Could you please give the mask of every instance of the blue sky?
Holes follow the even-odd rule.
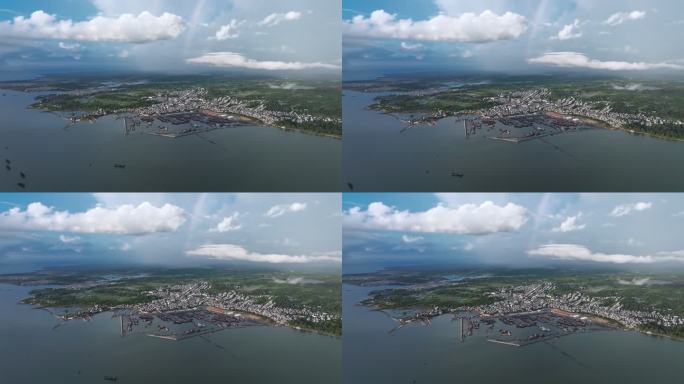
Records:
[[[411,0],[402,2],[343,0],[343,40],[344,73],[359,71],[396,72],[414,70],[432,70],[462,72],[485,71],[520,73],[534,73],[571,70],[584,73],[595,72],[639,74],[672,72],[677,73],[684,71],[684,48],[675,42],[684,38],[684,3],[666,0],[647,1],[643,0],[609,1],[579,0],[554,1],[550,0],[443,0],[423,1]]]
[[[20,193],[16,194],[3,194],[0,200],[0,270],[14,265],[93,264],[139,264],[173,266],[205,265],[220,262],[248,265],[292,268],[339,268],[341,243],[340,212],[341,197],[335,194],[45,194]]]
[[[148,1],[128,0],[5,0],[0,6],[0,71],[32,70],[38,72],[106,69],[137,70],[165,72],[247,71],[262,73],[301,73],[308,71],[338,74],[341,60],[340,11],[339,5],[312,0],[270,1],[228,0],[152,0]]]
[[[684,223],[684,196],[679,194],[380,194],[348,194],[343,197],[343,251],[345,268],[377,267],[407,264],[458,264],[521,267],[554,265],[559,266],[595,266],[635,268],[684,268],[684,241],[680,233]]]

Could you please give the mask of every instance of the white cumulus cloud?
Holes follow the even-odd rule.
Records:
[[[541,256],[561,260],[591,261],[595,262],[623,264],[631,263],[640,264],[649,264],[661,262],[671,262],[673,261],[684,262],[684,251],[666,252],[661,252],[651,255],[608,254],[595,252],[584,246],[573,244],[548,244],[529,251],[528,254],[534,256]]]
[[[318,69],[339,69],[340,65],[329,64],[318,62],[295,62],[273,61],[261,61],[247,58],[241,54],[232,52],[211,52],[195,58],[188,59],[187,62],[194,64],[204,64],[222,67],[229,67],[250,69],[263,70],[295,70]]]
[[[642,211],[652,208],[652,202],[636,202],[638,203],[626,204],[622,204],[615,207],[611,212],[611,216],[616,217],[620,217],[631,214],[636,211]]]
[[[405,231],[423,233],[443,233],[472,234],[476,235],[510,231],[516,231],[528,221],[527,208],[511,203],[501,206],[489,201],[480,204],[466,204],[453,208],[440,204],[428,210],[419,212],[402,211],[379,202],[371,203],[365,211],[357,206],[344,213],[343,224],[349,228],[395,231]]]
[[[169,204],[158,207],[146,202],[137,205],[125,204],[115,208],[107,208],[98,206],[83,212],[58,211],[39,202],[35,202],[28,205],[25,211],[17,207],[4,212],[0,213],[0,230],[11,231],[55,231],[77,233],[102,233],[132,235],[174,231],[180,227],[186,220],[186,214],[182,208]]]
[[[137,15],[129,14],[122,14],[117,17],[108,17],[100,15],[86,21],[74,21],[67,19],[60,20],[54,15],[39,10],[32,13],[30,17],[17,16],[12,20],[0,22],[0,37],[6,37],[30,39],[56,39],[95,42],[110,42],[143,43],[177,38],[184,30],[185,26],[182,17],[169,13],[164,13],[160,16],[156,16],[149,12],[145,11]]]
[[[235,223],[239,217],[239,213],[236,212],[230,216],[224,217],[222,221],[218,223],[216,227],[212,229],[212,232],[224,233],[241,229],[243,225]]]
[[[582,214],[581,212],[574,216],[568,216],[559,226],[552,229],[553,232],[563,232],[561,233],[576,231],[584,229],[587,226],[584,224],[579,224],[578,221],[581,218]]]
[[[580,23],[580,19],[574,19],[573,23],[565,25],[558,33],[554,38],[561,40],[566,40],[578,38],[582,36],[582,32],[579,31]]]
[[[264,26],[274,26],[279,24],[285,21],[292,21],[297,20],[301,18],[302,14],[301,12],[293,11],[282,13],[273,13],[267,16],[261,21],[257,24]]]
[[[604,25],[613,26],[620,25],[627,21],[639,20],[645,18],[647,12],[637,10],[629,12],[620,12],[613,14],[607,19],[603,22]]]
[[[570,52],[549,52],[539,57],[528,59],[528,62],[535,64],[542,64],[570,68],[584,68],[602,70],[622,71],[662,69],[671,69],[680,70],[684,69],[684,65],[663,62],[657,63],[636,62],[616,61],[603,61],[589,58],[584,53]]]
[[[187,251],[186,254],[190,256],[195,256],[206,257],[219,260],[242,261],[264,263],[294,263],[299,264],[317,262],[341,262],[341,254],[338,252],[334,252],[322,254],[300,255],[292,255],[272,253],[265,253],[251,252],[239,245],[229,244],[205,244],[193,250]]]
[[[306,210],[307,206],[306,203],[295,202],[290,204],[283,204],[272,206],[265,214],[265,216],[273,218],[281,216],[289,212],[298,212]]]
[[[238,27],[245,21],[239,21],[235,19],[232,19],[229,24],[223,25],[219,28],[215,34],[215,39],[221,41],[229,39],[233,39],[239,37],[239,33],[237,31]]]
[[[427,20],[397,19],[397,15],[388,13],[383,10],[374,10],[368,18],[358,15],[349,20],[343,22],[344,33],[349,36],[372,38],[406,39],[413,40],[438,41],[475,42],[487,42],[519,38],[527,29],[527,22],[524,16],[510,12],[499,15],[491,11],[487,10],[479,14],[471,13],[464,13],[458,16],[451,16],[440,14]]]

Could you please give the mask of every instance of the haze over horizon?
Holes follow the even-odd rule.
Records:
[[[343,6],[343,50],[345,78],[354,77],[357,72],[369,72],[377,75],[407,72],[435,72],[471,73],[476,71],[517,74],[570,72],[584,74],[596,73],[631,76],[684,75],[684,50],[680,45],[667,43],[684,38],[684,6],[678,2],[640,0],[599,2],[587,0],[575,0],[560,2],[544,0],[487,0],[475,2],[460,0],[410,1],[399,4],[387,0],[370,3],[354,0],[345,0]]]
[[[680,228],[684,219],[684,197],[673,194],[380,194],[345,194],[343,202],[343,243],[344,267],[356,269],[366,266],[377,268],[406,265],[421,266],[437,265],[506,266],[513,268],[540,267],[576,267],[663,270],[669,268],[684,269],[684,244],[676,228]]]

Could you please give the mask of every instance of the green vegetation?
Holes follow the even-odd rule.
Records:
[[[663,336],[684,340],[684,326],[670,327],[665,327],[653,323],[642,326],[640,330],[645,332],[649,332],[653,334]]]
[[[371,298],[364,300],[362,304],[376,307],[380,309],[406,309],[410,308],[429,309],[435,306],[446,309],[453,309],[466,306],[474,306],[492,303],[494,300],[484,296],[484,291],[479,287],[473,287],[465,285],[449,285],[435,288],[420,290],[398,289],[393,289],[371,292]]]
[[[419,97],[406,95],[384,96],[376,98],[375,103],[369,106],[370,109],[382,111],[386,113],[410,113],[427,112],[440,110],[459,111],[472,111],[491,107],[497,104],[492,102],[482,100],[486,97],[491,97],[496,95],[493,90],[482,88],[480,89],[473,89],[468,92],[456,91],[447,91],[427,96],[423,96]]]
[[[42,307],[90,307],[96,305],[104,306],[129,305],[142,303],[151,301],[153,297],[146,295],[145,292],[161,286],[150,283],[127,283],[120,283],[83,289],[53,288],[34,290],[30,292],[31,296],[22,302],[29,304],[38,305]]]
[[[313,323],[303,320],[292,321],[288,325],[292,327],[296,327],[300,328],[304,330],[309,330],[329,335],[337,336],[341,336],[342,332],[342,322],[341,318],[334,320],[321,322],[317,323]]]
[[[132,90],[124,92],[103,92],[85,96],[74,96],[65,94],[61,94],[45,96],[39,96],[36,102],[31,106],[51,111],[77,111],[96,112],[100,110],[111,111],[149,106],[155,103],[145,98],[155,95],[149,90]]]

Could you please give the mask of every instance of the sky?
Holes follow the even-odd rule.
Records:
[[[162,266],[198,266],[224,264],[259,267],[293,269],[339,269],[341,260],[340,194],[50,194],[2,194],[0,205],[0,268],[24,264],[37,266],[119,264]]]
[[[399,265],[482,265],[512,267],[585,267],[640,269],[684,269],[684,239],[681,235],[684,224],[684,194],[395,194],[346,194],[343,198],[343,254],[345,270],[374,269]]]
[[[164,72],[243,71],[262,73],[280,72],[290,74],[307,71],[339,73],[341,61],[340,6],[335,2],[311,0],[290,0],[286,2],[275,0],[254,1],[246,0],[147,0],[3,0],[0,4],[0,72],[31,69],[35,71],[94,70],[113,69]]]
[[[566,72],[627,74],[631,76],[658,73],[677,74],[684,73],[684,45],[676,43],[684,38],[684,3],[670,0],[623,0],[619,1],[573,0],[410,0],[399,2],[384,0],[370,2],[359,0],[343,0],[343,56],[345,76],[349,73],[374,70],[383,73],[438,70],[443,71],[479,71],[513,73],[527,73]]]

